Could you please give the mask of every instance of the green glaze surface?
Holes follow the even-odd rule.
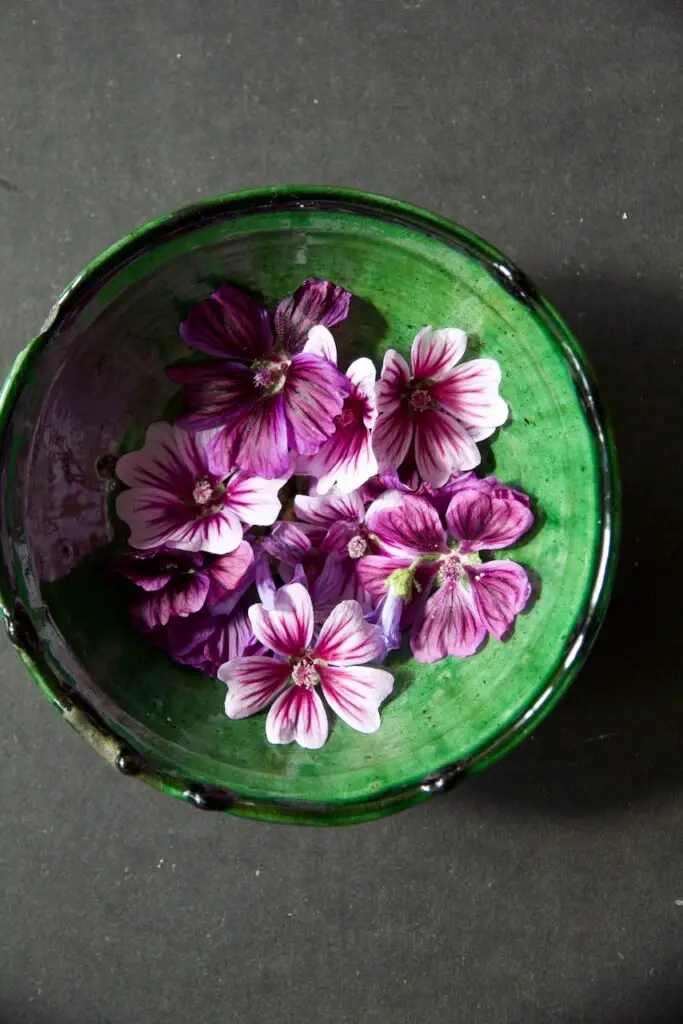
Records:
[[[579,347],[557,315],[500,254],[461,229],[406,205],[350,192],[304,188],[253,193],[204,204],[141,230],[96,261],[63,299],[55,319],[14,372],[1,409],[5,462],[3,603],[9,616],[19,596],[39,636],[39,647],[27,660],[51,695],[61,684],[82,694],[116,736],[145,758],[145,780],[179,796],[197,782],[236,793],[234,810],[261,818],[310,821],[362,820],[425,798],[435,787],[422,781],[454,762],[473,772],[502,754],[536,724],[568,684],[586,654],[604,610],[613,566],[616,499],[614,456]],[[309,276],[333,279],[355,295],[350,320],[336,331],[342,365],[361,352],[379,363],[389,346],[407,354],[416,331],[424,325],[463,327],[472,338],[467,356],[482,354],[500,360],[511,419],[485,451],[486,469],[533,495],[539,526],[510,554],[529,568],[537,585],[535,600],[505,645],[491,640],[475,658],[416,665],[406,648],[387,661],[397,680],[379,732],[366,737],[337,722],[321,751],[266,745],[263,714],[241,722],[226,720],[222,708],[224,686],[178,666],[134,635],[127,624],[121,593],[103,577],[96,552],[89,552],[65,573],[41,573],[21,526],[26,504],[8,504],[8,490],[38,470],[36,449],[49,445],[49,420],[59,408],[59,379],[41,373],[40,365],[52,347],[61,346],[75,367],[82,351],[101,352],[88,371],[108,379],[116,394],[117,413],[104,429],[101,411],[86,405],[80,413],[86,433],[110,430],[102,451],[111,451],[114,436],[125,449],[139,443],[148,422],[162,416],[174,391],[162,381],[165,363],[188,355],[176,333],[183,311],[228,279],[273,303]],[[111,362],[113,346],[126,357],[130,374]],[[101,501],[112,499],[103,480]]]

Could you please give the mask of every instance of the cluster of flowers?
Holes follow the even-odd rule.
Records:
[[[495,360],[480,358],[461,363],[468,337],[459,329],[421,330],[413,342],[410,366],[396,350],[387,351],[379,381],[372,361],[359,357],[342,374],[331,328],[347,316],[351,294],[328,281],[307,280],[271,312],[229,283],[191,310],[179,329],[185,343],[213,358],[169,368],[169,377],[183,386],[188,413],[176,424],[156,423],[149,427],[143,447],[118,459],[117,475],[126,488],[117,496],[117,513],[130,529],[129,548],[116,565],[137,588],[130,610],[135,626],[175,659],[227,683],[226,715],[237,720],[270,707],[265,726],[268,741],[319,748],[330,729],[320,692],[334,713],[357,731],[372,732],[380,726],[379,707],[394,686],[391,674],[377,666],[409,630],[412,653],[422,663],[474,654],[489,634],[501,640],[530,599],[530,584],[524,568],[512,560],[482,560],[482,553],[510,547],[533,525],[529,497],[492,477],[478,478],[473,470],[481,462],[477,444],[507,420],[508,408],[499,394],[500,368]]]

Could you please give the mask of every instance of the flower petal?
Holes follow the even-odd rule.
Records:
[[[284,687],[290,674],[290,665],[269,657],[252,656],[239,658],[225,663],[218,670],[218,678],[229,686],[225,702],[225,714],[232,719],[242,719],[263,710]]]
[[[435,487],[440,487],[448,481],[454,471],[472,469],[481,462],[480,452],[464,426],[446,412],[436,408],[422,410],[415,418],[415,457],[418,470],[424,481]]]
[[[272,347],[272,335],[268,311],[248,295],[227,282],[207,299],[193,307],[179,329],[180,337],[191,347],[214,356],[243,359],[250,361],[260,358],[269,353]]]
[[[328,360],[336,366],[338,361],[336,343],[330,331],[324,325],[316,325],[309,331],[307,340],[302,351],[306,353],[312,354]]]
[[[287,565],[293,566],[303,561],[312,550],[312,544],[307,534],[295,523],[285,521],[276,523],[270,535],[264,538],[262,542],[262,548],[271,555]]]
[[[185,401],[190,411],[178,420],[181,426],[194,431],[218,426],[233,425],[248,416],[263,394],[254,381],[254,373],[251,367],[235,361],[220,360],[209,362],[168,367],[166,371],[168,377],[175,383],[183,385]]]
[[[210,431],[194,434],[164,422],[149,425],[143,447],[120,457],[117,463],[116,472],[120,480],[129,486],[145,486],[167,491],[179,498],[189,498],[197,480],[210,475],[207,448],[216,432]]]
[[[500,365],[495,360],[486,358],[473,360],[455,368],[430,388],[432,396],[449,412],[459,420],[469,426],[477,428],[495,428],[505,423],[508,415],[508,406],[498,393],[501,377]]]
[[[276,594],[273,608],[269,610],[262,605],[254,605],[248,611],[255,637],[267,648],[285,657],[292,657],[298,655],[309,646],[312,638],[314,625],[313,607],[308,591],[300,583],[292,583],[281,588]]]
[[[212,599],[215,603],[221,595],[229,594],[239,587],[246,579],[251,580],[253,576],[254,553],[250,543],[243,540],[233,551],[218,558],[209,565],[207,570],[212,582]]]
[[[274,315],[275,334],[279,345],[287,352],[292,354],[301,350],[307,341],[311,328],[319,324],[329,328],[347,318],[351,293],[329,281],[314,279],[306,279],[293,294],[281,301],[276,308]]]
[[[274,523],[281,509],[281,504],[278,498],[278,492],[285,482],[284,478],[267,479],[257,476],[252,476],[242,472],[236,472],[227,483],[223,501],[245,524],[265,526]]]
[[[308,749],[318,749],[324,745],[328,735],[329,725],[323,703],[316,691],[299,686],[291,686],[275,702],[269,712],[266,722],[266,739],[273,744],[286,744],[295,740],[302,747]]]
[[[294,499],[294,509],[298,518],[308,523],[329,527],[340,520],[344,520],[358,524],[364,520],[365,509],[361,496],[355,493],[347,494],[334,490],[323,496],[296,495]]]
[[[403,494],[399,504],[386,505],[381,498],[370,506],[366,519],[368,529],[385,552],[399,555],[416,557],[421,555],[445,552],[447,535],[436,510],[426,499],[409,494]]]
[[[183,502],[164,491],[149,487],[133,487],[120,493],[116,500],[116,510],[118,517],[129,526],[131,532],[129,542],[132,547],[140,549],[156,548],[165,544],[177,546],[178,542],[193,536],[192,523],[188,516],[188,509]],[[192,550],[199,550],[199,541]]]
[[[474,605],[478,615],[489,632],[501,641],[512,625],[516,616],[525,608],[531,595],[531,587],[528,575],[522,566],[510,560],[500,560],[474,566],[466,566],[466,571],[470,580]]]
[[[344,400],[350,389],[349,381],[333,364],[318,356],[301,353],[292,358],[282,395],[291,446],[301,454],[315,454],[323,444],[335,431],[335,419],[341,412]]]
[[[406,403],[403,401],[406,389],[410,381],[410,368],[401,355],[394,350],[388,350],[384,357],[381,377],[377,384],[377,405],[378,415],[372,438],[373,448],[378,461],[380,472],[397,469],[407,455],[413,436],[413,420]]]
[[[171,584],[162,590],[148,594],[131,607],[131,612],[143,621],[146,627],[151,630],[167,624],[172,616],[186,617],[198,612],[204,605],[209,588],[209,577],[203,573],[177,575]]]
[[[362,733],[376,732],[380,725],[379,704],[392,692],[394,681],[393,676],[387,671],[370,667],[341,668],[333,666],[321,666],[319,670],[322,691],[328,703],[334,712],[353,729]]]
[[[412,370],[414,377],[420,379],[434,379],[450,371],[461,359],[467,344],[467,334],[458,328],[447,328],[433,331],[431,327],[426,327],[417,334],[412,346],[411,353]]]
[[[336,485],[341,492],[348,493],[353,492],[377,472],[378,466],[375,454],[372,448],[370,431],[362,423],[351,428],[339,428],[312,459],[310,465],[310,474],[317,478],[317,493],[324,494]]]
[[[451,534],[462,543],[462,551],[494,550],[505,548],[517,542],[533,525],[534,515],[527,503],[519,498],[513,490],[502,487],[487,493],[480,487],[457,490],[447,508],[446,519]]]
[[[392,573],[397,570],[409,569],[413,561],[412,556],[400,557],[393,555],[369,555],[358,559],[356,571],[359,580],[368,592],[375,600],[379,600],[386,594],[388,580]]]
[[[330,614],[323,625],[312,654],[314,658],[334,664],[357,665],[382,657],[384,650],[381,634],[379,628],[370,624],[365,620],[362,608],[357,601],[347,600],[339,603]]]
[[[352,385],[352,394],[359,399],[363,399],[364,409],[363,423],[369,429],[373,429],[377,416],[376,385],[376,369],[372,361],[366,357],[362,357],[352,362],[347,371],[346,375]]]
[[[464,657],[473,655],[486,637],[486,630],[473,606],[470,595],[462,584],[449,582],[445,584],[428,600],[414,624],[411,635],[411,648],[417,660],[424,663],[431,663],[442,659],[449,655]]]
[[[288,436],[283,397],[281,393],[260,399],[243,418],[217,434],[212,445],[215,452],[224,451],[226,460],[242,469],[245,473],[280,482],[291,474],[292,460],[288,450]]]

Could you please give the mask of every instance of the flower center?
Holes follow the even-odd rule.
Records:
[[[210,501],[214,494],[214,487],[206,477],[196,481],[192,494],[193,501],[198,505],[205,505]]]
[[[365,555],[368,549],[368,543],[365,537],[359,534],[357,534],[350,539],[347,545],[347,550],[349,557],[355,560],[360,558]]]
[[[431,397],[429,391],[423,387],[418,387],[410,393],[410,404],[415,411],[423,411],[430,407],[431,401]]]
[[[270,394],[274,394],[281,390],[284,386],[287,364],[281,361],[257,360],[252,363],[252,369],[254,372],[254,384],[258,387],[266,391]]]
[[[462,574],[462,559],[456,554],[452,554],[443,562],[441,571],[445,582],[455,582],[459,580]]]
[[[356,418],[351,408],[344,407],[338,419],[338,424],[342,429],[352,425],[355,421]]]
[[[292,670],[292,679],[294,684],[308,689],[312,689],[320,682],[320,678],[310,657],[306,656],[297,660],[294,664]]]

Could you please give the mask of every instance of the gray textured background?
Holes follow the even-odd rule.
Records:
[[[529,742],[488,773],[446,797],[391,819],[346,830],[299,830],[205,815],[117,776],[67,728],[33,687],[4,641],[0,669],[0,1020],[4,1024],[157,1024],[300,1021],[404,1024],[572,1024],[576,1021],[667,1024],[683,1020],[683,699],[680,644],[681,400],[683,7],[672,0],[411,0],[221,0],[3,0],[0,10],[0,370],[39,327],[57,292],[86,261],[137,223],[203,195],[286,181],[342,184],[380,191],[430,207],[482,233],[520,263],[565,313],[597,367],[620,440],[626,510],[623,558],[613,608],[593,657],[569,696]]]

